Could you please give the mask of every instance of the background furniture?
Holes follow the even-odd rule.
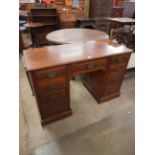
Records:
[[[129,48],[133,49],[134,51],[135,47],[135,41],[134,37],[135,39],[134,28],[135,20],[131,18],[124,17],[120,17],[118,18],[107,18],[110,22],[111,20],[111,24],[116,23],[114,24],[118,27],[113,28],[111,25],[110,32],[110,36],[111,40],[114,39],[116,39],[117,40],[119,44],[124,44]]]
[[[103,41],[91,41],[83,44],[67,44],[59,46],[53,46],[35,49],[31,49],[24,51],[24,60],[26,69],[30,77],[37,101],[38,108],[41,118],[41,124],[45,125],[57,120],[64,118],[71,115],[72,113],[70,105],[70,89],[69,82],[75,75],[84,74],[87,76],[83,81],[85,86],[98,102],[101,103],[108,100],[119,96],[122,82],[126,69],[131,52],[132,51],[125,47],[113,44],[108,45],[108,43]]]
[[[65,29],[52,32],[48,34],[47,35],[46,37],[48,41],[49,41],[61,44],[76,43],[78,43],[83,42],[83,43],[88,41],[102,39],[107,39],[109,38],[108,34],[105,33],[101,31],[95,30],[74,28],[75,29]]]
[[[92,0],[88,3],[90,3],[89,12],[89,17],[94,17],[92,18],[100,17],[100,20],[97,20],[96,23],[96,29],[103,31],[107,33],[109,32],[109,25],[110,23],[104,20],[103,19],[105,17],[111,17],[112,13],[112,0]],[[102,18],[102,21],[101,19]]]
[[[127,1],[118,1],[117,4],[117,6],[123,7],[124,8],[123,15],[125,17],[133,18],[133,16],[135,12],[135,2]]]
[[[96,25],[96,20],[93,18],[86,17],[84,18],[78,18],[77,21],[77,26],[80,28],[84,28],[95,29]]]
[[[58,23],[57,10],[54,8],[34,8],[30,10],[30,16],[29,14],[30,24],[25,25],[29,28],[30,32],[32,41],[34,47],[42,46],[43,45],[47,45],[51,44],[50,42],[46,40],[46,35],[50,32],[58,29]]]
[[[117,6],[113,6],[112,10],[112,14],[111,17],[122,17],[123,15],[124,8],[122,7]]]
[[[60,28],[61,29],[72,28],[76,28],[77,27],[76,16],[70,13],[66,13],[62,12],[64,13],[59,13]]]

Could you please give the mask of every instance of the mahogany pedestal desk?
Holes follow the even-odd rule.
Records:
[[[41,120],[41,124],[45,125],[55,121],[66,117],[71,115],[72,111],[70,107],[70,87],[69,83],[72,78],[77,75],[82,74],[87,75],[83,82],[88,89],[90,93],[94,96],[98,103],[101,103],[108,100],[119,96],[121,84],[125,73],[129,58],[132,51],[124,46],[113,44],[109,44],[101,39],[97,41],[89,41],[84,43],[80,43],[70,44],[40,48],[29,49],[24,51],[24,60],[25,66],[30,78],[36,98]]]

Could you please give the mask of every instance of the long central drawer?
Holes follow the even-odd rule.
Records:
[[[72,64],[71,66],[73,74],[79,73],[83,73],[84,71],[84,73],[94,71],[100,69],[105,69],[105,64],[106,66],[107,59],[99,59],[97,60],[93,60],[85,62],[81,62]]]

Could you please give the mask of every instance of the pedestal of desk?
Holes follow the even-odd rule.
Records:
[[[107,87],[106,89],[107,85],[105,77],[106,79],[106,73],[101,71],[96,71],[98,72],[87,74],[86,78],[87,77],[83,82],[84,85],[93,96],[99,104],[100,103],[101,103],[114,98],[120,96],[120,84],[117,85],[112,87],[113,90],[109,90],[112,92],[107,92]]]
[[[94,97],[97,101],[98,103],[102,103],[103,102],[120,96],[120,90],[121,86],[127,66],[129,60],[130,54],[120,54],[122,55],[118,55],[107,58],[107,62],[105,70],[99,70],[91,73],[87,73],[84,82],[83,82],[85,86]]]

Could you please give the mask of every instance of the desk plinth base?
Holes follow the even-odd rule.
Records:
[[[43,120],[41,120],[41,125],[44,126],[48,124],[56,121],[59,120],[63,119],[72,115],[72,111],[70,110],[68,111],[67,111],[63,113],[53,116]]]

